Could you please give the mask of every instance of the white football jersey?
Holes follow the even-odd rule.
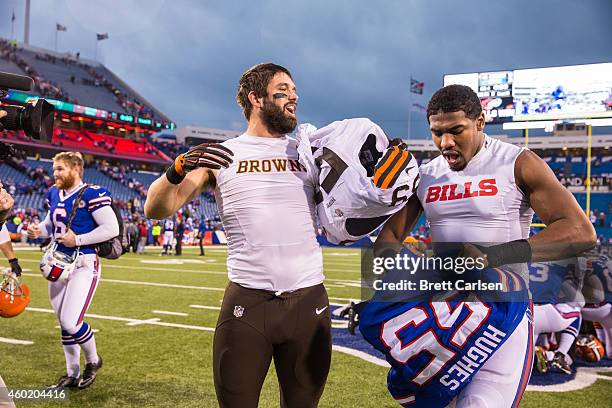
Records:
[[[316,239],[314,191],[314,185],[305,168],[298,160],[297,145],[295,140],[287,137],[275,138],[260,137],[244,134],[222,143],[234,153],[232,164],[227,168],[219,169],[217,177],[216,200],[228,240],[228,250],[227,267],[230,280],[245,287],[286,292],[323,283],[322,251]]]
[[[388,188],[377,188],[373,181],[374,168],[389,146],[389,140],[381,128],[366,117],[334,122],[318,130],[311,125],[301,125],[296,133],[301,162],[315,175],[315,180],[319,187],[317,210],[318,220],[329,241],[335,244],[346,244],[356,241],[377,229],[393,214],[403,207],[414,192],[418,183],[418,165],[415,158],[409,153],[410,160],[402,165],[388,167]]]
[[[421,178],[417,193],[429,223],[433,242],[465,242],[480,243],[487,246],[527,238],[533,213],[526,195],[517,187],[515,179],[515,160],[524,149],[484,135],[483,146],[462,171],[452,171],[442,154],[420,168]],[[527,277],[527,266],[520,266],[520,272],[523,277]]]

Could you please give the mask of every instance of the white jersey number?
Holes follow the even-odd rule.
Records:
[[[53,211],[52,218],[54,229],[54,236],[60,237],[64,235],[67,231],[66,226],[63,221],[60,221],[59,218],[66,219],[67,211],[63,208],[57,208]]]
[[[420,386],[425,384],[441,371],[444,367],[457,353],[441,344],[432,328],[404,345],[398,335],[399,332],[412,326],[416,328],[430,318],[426,310],[420,307],[415,307],[389,320],[383,324],[381,338],[393,358],[400,363],[404,364],[411,359],[417,356],[422,352],[426,352],[432,356],[431,360],[424,367],[411,381]],[[462,348],[470,337],[482,324],[489,314],[490,308],[481,302],[460,302],[453,311],[447,302],[432,302],[431,304],[437,324],[443,330],[452,328],[465,306],[470,312],[468,316],[456,329],[451,337],[451,341],[455,346]]]

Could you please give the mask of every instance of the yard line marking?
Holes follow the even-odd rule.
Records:
[[[357,303],[362,302],[358,299],[344,298],[331,297],[328,299],[333,300],[340,300],[348,302],[353,302]]]
[[[221,310],[221,307],[212,306],[200,305],[189,305],[189,307],[199,309],[216,310]]]
[[[121,269],[128,269],[137,272],[143,272],[154,271],[167,272],[190,273],[200,274],[219,275],[227,276],[226,264],[218,265],[207,264],[207,269],[214,267],[222,268],[222,271],[185,269],[170,268],[168,267],[164,268],[152,267],[144,265],[138,265],[130,266],[109,264],[105,263],[102,268]],[[328,268],[324,267],[324,272],[332,272],[347,273],[359,275],[361,274],[360,268],[357,267],[352,270],[345,268],[340,269],[336,268]],[[20,263],[29,262],[39,264],[39,260],[21,259]],[[139,266],[142,269],[138,269]]]
[[[148,282],[132,281],[119,280],[103,278],[99,280],[105,282],[120,283],[149,286],[164,287],[186,289],[205,290],[225,292],[225,288],[218,288],[187,285],[169,284]],[[38,274],[22,273],[23,276],[39,276]]]
[[[167,311],[157,310],[153,310],[152,313],[159,314],[169,315],[178,316],[189,316],[189,314],[188,313],[178,312]]]
[[[203,331],[214,332],[215,328],[201,326],[189,325],[172,323],[162,322],[155,319],[151,319],[145,320],[103,315],[91,314],[87,313],[84,317],[96,319],[101,319],[126,322],[132,325],[136,325],[134,323],[153,325],[168,327],[180,328],[196,330]],[[54,311],[50,309],[45,309],[28,307],[27,310],[36,312],[49,313],[54,313]]]
[[[227,275],[227,272],[217,271],[210,271],[187,269],[159,268],[141,265],[127,266],[121,265],[103,264],[103,268],[127,269],[138,272],[159,271],[164,272],[197,273],[202,274],[223,275]],[[23,259],[19,262],[25,262],[40,263],[36,260]],[[143,269],[136,269],[140,267]]]
[[[361,351],[350,348],[345,347],[336,345],[333,345],[332,348],[333,350],[356,357],[371,363],[384,367],[390,367],[390,364],[385,360],[376,357]]]
[[[33,341],[21,340],[9,338],[0,337],[0,342],[3,343],[13,344],[22,345],[30,345],[35,343]]]
[[[142,320],[129,323],[125,324],[128,326],[134,326],[146,324],[154,322],[159,322],[160,320],[160,318],[152,318],[150,319]]]

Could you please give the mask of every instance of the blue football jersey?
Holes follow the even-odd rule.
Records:
[[[579,271],[578,258],[569,258],[571,259],[543,262],[529,262],[529,285],[533,298],[534,303],[539,304],[547,304],[545,303],[555,304],[560,302],[567,301],[562,294],[562,284],[567,279],[575,280]]]
[[[52,229],[51,234],[55,239],[62,236],[67,232],[66,223],[67,223],[74,205],[78,205],[75,216],[69,228],[77,235],[88,233],[94,230],[98,225],[93,218],[92,213],[101,208],[106,206],[110,206],[112,202],[112,197],[109,191],[102,187],[95,185],[90,185],[84,193],[79,203],[75,203],[78,193],[80,189],[67,196],[64,190],[59,190],[56,186],[52,186],[49,190],[46,197],[50,212],[49,216],[52,223]],[[80,246],[80,252],[85,253],[97,253],[93,245]],[[59,244],[57,249],[67,254],[72,254],[75,248],[69,248]]]
[[[531,314],[527,285],[518,274],[495,268],[487,268],[482,270],[468,271],[458,277],[464,281],[498,283],[503,287],[502,292],[513,293],[509,298],[501,294],[491,294],[485,297],[473,291],[423,292],[416,295],[419,299],[414,301],[383,301],[394,298],[378,290],[359,315],[359,328],[365,339],[378,350],[384,353],[391,367],[387,379],[387,386],[392,396],[403,406],[435,408],[447,406],[469,383],[482,366],[511,335],[527,313]],[[386,281],[401,282],[397,277],[393,277],[394,271],[390,271],[385,274]],[[427,281],[441,281],[430,270],[427,274]],[[447,301],[431,301],[439,295],[448,295]],[[484,299],[494,299],[499,295],[499,302]]]
[[[587,262],[587,269],[590,269],[595,276],[600,280],[604,291],[604,302],[612,302],[612,260],[606,256],[602,255],[594,259],[589,259]]]

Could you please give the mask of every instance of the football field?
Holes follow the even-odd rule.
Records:
[[[212,377],[212,343],[214,328],[227,280],[225,263],[226,247],[208,247],[205,258],[198,256],[198,248],[185,248],[183,257],[159,256],[159,248],[148,247],[145,255],[128,254],[115,261],[103,260],[101,280],[92,304],[85,319],[96,332],[97,349],[105,361],[96,381],[88,390],[71,392],[68,402],[33,402],[17,401],[17,406],[98,407],[217,407]],[[0,319],[0,373],[10,389],[42,388],[52,383],[65,373],[64,357],[59,339],[60,330],[49,303],[46,281],[38,273],[38,264],[41,254],[37,249],[16,249],[24,272],[23,281],[30,286],[32,293],[30,308],[14,319]],[[355,352],[337,339],[346,337],[342,322],[335,322],[332,365],[326,388],[321,401],[320,407],[398,407],[385,388],[387,368],[363,353]],[[343,304],[360,297],[359,250],[332,248],[324,250],[325,282],[332,304]],[[592,375],[589,384],[575,391],[561,392],[527,392],[521,407],[609,407],[612,388],[610,371]],[[260,402],[261,407],[279,407],[278,385],[272,368],[264,386]]]

